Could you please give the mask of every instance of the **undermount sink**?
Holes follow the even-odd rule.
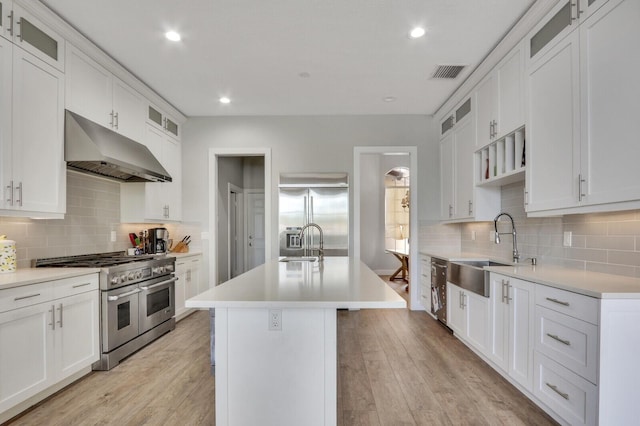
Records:
[[[318,261],[318,257],[316,256],[288,256],[278,260],[281,262],[316,262]]]
[[[510,266],[510,264],[486,260],[481,261],[475,260],[461,260],[449,262],[447,277],[448,281],[460,287],[486,297],[490,297],[490,284],[489,271],[484,270],[484,266]]]

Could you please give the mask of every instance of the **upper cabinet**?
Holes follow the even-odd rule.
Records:
[[[149,104],[147,108],[147,123],[161,130],[172,137],[179,140],[181,136],[181,127],[176,119],[170,116],[154,105]]]
[[[64,82],[63,73],[46,61],[6,39],[0,37],[0,150],[2,157],[2,169],[0,173],[0,184],[2,188],[0,203],[0,215],[46,217],[61,218],[66,209],[66,166],[64,160],[63,132]],[[21,28],[28,28],[24,23],[40,23],[34,18],[30,17],[13,23],[22,22]],[[9,12],[3,2],[3,20]],[[27,16],[17,12],[14,4],[14,16]]]
[[[526,203],[527,211],[536,215],[638,208],[640,204],[640,173],[635,160],[640,157],[640,146],[637,142],[640,126],[635,113],[635,101],[640,95],[640,86],[634,83],[640,73],[640,56],[629,54],[637,49],[636,41],[640,39],[640,3],[633,0],[609,0],[579,5],[578,19],[571,4],[561,4],[552,11],[549,19],[534,30],[529,40],[531,49],[528,70],[529,113],[527,126],[531,138],[530,165],[528,169]],[[540,33],[549,29],[549,22],[564,22],[565,28],[555,28],[555,37],[545,36],[546,44],[539,49],[534,41],[540,39]]]
[[[50,29],[37,18],[22,7],[18,3],[10,1],[0,0],[0,35],[10,40],[18,46],[50,65],[64,72],[64,58],[65,40],[59,35]]]
[[[475,91],[476,109],[476,145],[482,147],[500,138],[524,125],[525,118],[524,111],[524,94],[523,77],[524,63],[523,46],[521,42],[507,55],[477,87]]]
[[[140,93],[116,77],[104,67],[70,44],[67,48],[67,63],[66,108],[134,140],[139,142],[143,141],[147,101]]]
[[[450,121],[454,123],[441,140],[440,148],[441,180],[441,219],[451,221],[490,220],[497,214],[500,207],[499,188],[479,188],[475,187],[474,177],[477,169],[474,159],[475,137],[475,116],[472,106],[472,98],[468,98],[454,110],[450,116],[442,122]]]

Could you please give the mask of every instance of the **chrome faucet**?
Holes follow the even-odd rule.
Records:
[[[299,233],[299,237],[300,241],[304,241],[303,240],[304,233],[308,227],[314,227],[318,230],[320,234],[320,238],[318,252],[318,260],[322,262],[324,257],[323,238],[323,230],[318,224],[314,223],[308,223],[302,227]],[[305,250],[308,250],[307,244],[305,242]]]
[[[520,257],[517,248],[517,240],[516,229],[513,217],[509,214],[505,212],[501,212],[496,216],[494,220],[495,236],[495,243],[500,245],[500,235],[511,234],[513,239],[513,262],[518,263]],[[511,220],[512,231],[509,233],[499,233],[497,228],[498,224],[498,219],[502,216],[506,216]]]

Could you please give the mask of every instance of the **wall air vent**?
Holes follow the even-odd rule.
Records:
[[[438,65],[433,74],[432,73],[432,78],[439,79],[455,79],[465,67],[464,65]]]

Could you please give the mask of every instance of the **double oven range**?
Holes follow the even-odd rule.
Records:
[[[106,253],[34,260],[34,267],[89,267],[100,268],[100,335],[101,357],[93,366],[93,370],[108,370],[114,367],[123,359],[152,341],[175,328],[175,268],[175,258],[162,255],[154,256],[125,256],[123,252]]]

